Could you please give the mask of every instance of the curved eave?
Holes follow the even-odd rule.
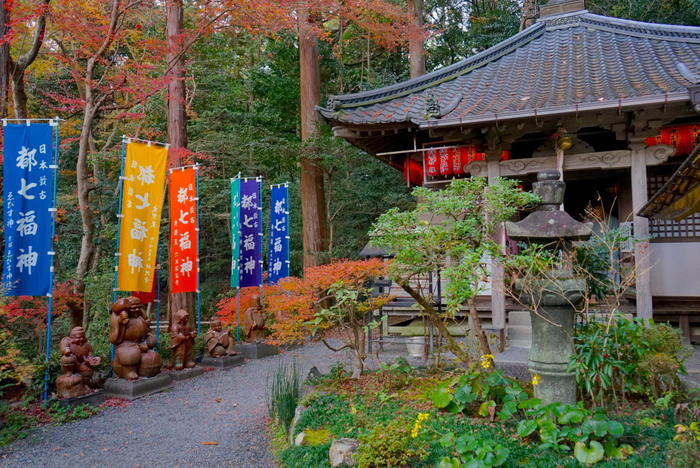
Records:
[[[434,128],[467,125],[476,125],[486,123],[495,123],[507,120],[545,117],[569,114],[575,114],[594,111],[628,109],[651,105],[659,105],[690,101],[690,95],[688,91],[648,96],[610,101],[602,101],[594,103],[584,103],[577,105],[560,106],[516,112],[495,113],[463,118],[434,119],[422,121],[412,121],[421,128]]]

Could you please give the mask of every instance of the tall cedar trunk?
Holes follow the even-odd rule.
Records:
[[[6,42],[0,45],[0,117],[5,118],[7,117],[7,108],[9,92],[9,76],[10,52],[9,43]],[[9,13],[6,8],[6,0],[0,0],[0,37],[4,37],[8,31],[7,24],[9,21]]]
[[[423,19],[423,0],[408,0],[408,11],[410,20],[416,31],[409,37],[409,54],[410,78],[415,78],[425,74],[426,69],[425,62],[425,53],[424,42],[422,37]],[[418,34],[419,30],[421,34]]]
[[[184,21],[184,10],[182,0],[167,0],[166,5],[166,25],[168,52],[168,65],[171,70],[168,88],[167,116],[168,140],[170,146],[168,166],[175,167],[181,164],[180,156],[187,145],[185,97],[184,67],[184,58],[182,52],[182,37]],[[181,309],[186,310],[194,321],[194,297],[192,293],[180,293],[174,294],[170,293],[168,299],[168,319],[170,324],[174,312]],[[169,291],[173,288],[169,276]]]
[[[313,148],[309,145],[301,159],[301,200],[303,231],[303,268],[319,265],[323,262],[322,254],[328,247],[328,234],[323,171],[319,160],[315,157]],[[298,26],[299,30],[300,96],[301,134],[302,141],[313,140],[318,134],[318,115],[315,107],[320,104],[320,76],[317,38],[313,34],[310,28],[310,20],[308,10],[303,8],[299,10]]]

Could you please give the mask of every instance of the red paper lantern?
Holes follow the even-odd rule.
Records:
[[[462,147],[458,148],[453,148],[449,150],[452,155],[452,173],[455,175],[460,175],[464,174],[464,166],[462,152]]]
[[[423,172],[423,168],[419,161],[414,160],[409,156],[404,159],[403,169],[404,167],[404,177],[407,183],[411,185],[418,186],[422,186],[424,177]]]
[[[443,149],[445,148],[439,150],[439,171],[440,175],[444,176],[451,175],[453,170],[452,165],[453,165],[452,160],[452,155],[449,149]]]
[[[428,177],[434,177],[439,175],[439,160],[438,155],[436,150],[428,150],[425,154],[425,165]]]
[[[683,156],[691,153],[700,136],[700,124],[696,124],[682,125],[662,128],[659,135],[647,138],[644,142],[649,146],[653,146],[659,144],[669,145],[675,147],[675,156]]]

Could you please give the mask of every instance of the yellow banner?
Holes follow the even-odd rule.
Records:
[[[168,151],[165,147],[135,142],[127,143],[124,170],[125,178],[122,191],[122,216],[119,237],[120,241],[118,271],[117,289],[123,291],[151,291],[156,261],[161,213],[165,191],[165,176]]]

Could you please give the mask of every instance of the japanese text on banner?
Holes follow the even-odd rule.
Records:
[[[237,178],[231,181],[231,208],[230,221],[232,257],[231,262],[231,288],[238,289],[240,277],[239,258],[240,252],[239,248],[240,236],[240,184],[241,180]]]
[[[50,294],[51,290],[51,237],[53,218],[50,211],[53,206],[53,156],[53,134],[51,125],[34,123],[30,125],[22,124],[4,126],[3,171],[3,221],[5,246],[3,266],[2,287],[4,294],[8,296],[25,295],[34,296]]]
[[[262,282],[262,267],[261,263],[262,245],[262,227],[261,218],[262,208],[260,197],[260,191],[261,181],[254,179],[241,181],[240,195],[241,199],[240,206],[240,223],[241,227],[240,242],[240,282],[239,287],[261,286]]]
[[[270,244],[268,262],[268,284],[275,284],[281,279],[289,276],[289,227],[288,188],[285,184],[280,186],[273,186],[271,190],[270,213]]]
[[[120,241],[117,289],[124,291],[151,291],[157,254],[159,231],[164,194],[165,172],[168,151],[165,147],[134,142],[127,144],[124,172],[125,179],[122,191],[122,217],[119,235]]]
[[[169,191],[170,217],[170,259],[171,293],[196,292],[198,287],[197,282],[198,269],[197,250],[198,235],[197,228],[196,171],[193,167],[180,170],[176,169],[170,172]]]

